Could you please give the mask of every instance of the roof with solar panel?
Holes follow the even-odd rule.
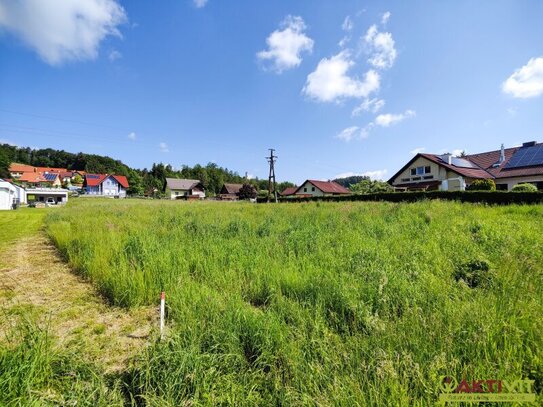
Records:
[[[523,143],[520,147],[504,148],[488,152],[467,155],[460,157],[455,157],[449,154],[435,155],[437,154],[419,153],[414,157],[399,171],[394,176],[390,178],[390,182],[394,179],[419,157],[423,157],[465,177],[472,178],[487,178],[500,179],[512,177],[535,176],[543,175],[543,143],[538,143],[533,141]]]

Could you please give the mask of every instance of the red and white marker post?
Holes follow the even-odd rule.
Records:
[[[165,292],[163,291],[161,292],[160,309],[160,336],[162,340],[164,336],[165,316]]]

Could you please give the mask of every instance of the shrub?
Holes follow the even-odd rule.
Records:
[[[257,192],[254,186],[249,184],[244,184],[241,188],[239,192],[239,198],[240,200],[244,200],[253,199],[257,197]]]
[[[483,260],[473,260],[471,261],[460,265],[455,269],[454,277],[456,281],[462,280],[471,288],[481,287],[485,288],[491,285],[493,277],[489,263]]]
[[[472,182],[467,188],[467,190],[476,191],[494,191],[496,190],[496,186],[495,182],[491,179],[477,179]]]
[[[537,192],[538,190],[536,186],[530,183],[522,183],[515,185],[512,189],[513,192]]]

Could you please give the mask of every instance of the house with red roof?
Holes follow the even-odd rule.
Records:
[[[352,194],[350,190],[333,181],[307,180],[297,188],[293,195],[296,196],[310,197],[317,196],[328,196],[347,195]]]
[[[543,144],[533,141],[524,143],[519,147],[506,148],[502,145],[501,149],[493,151],[456,157],[451,154],[443,154],[439,155],[422,153],[417,154],[395,174],[388,181],[394,188],[409,190],[442,190],[447,191],[464,190],[476,179],[493,179],[498,190],[511,190],[514,185],[521,183],[532,183],[543,190]]]
[[[126,191],[129,186],[127,178],[123,176],[108,174],[89,174],[85,174],[83,187],[87,195],[96,196],[101,196],[122,198],[126,197]]]
[[[295,194],[298,187],[288,187],[278,194],[284,197],[289,196],[291,196]]]

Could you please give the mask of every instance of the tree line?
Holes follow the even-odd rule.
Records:
[[[9,178],[9,165],[14,162],[40,167],[46,167],[67,168],[73,170],[81,170],[90,173],[104,173],[127,176],[129,184],[128,194],[138,195],[161,196],[165,191],[166,178],[183,178],[200,180],[206,189],[208,195],[218,195],[224,183],[249,184],[254,186],[257,191],[268,190],[267,179],[247,179],[236,172],[219,166],[212,162],[204,166],[197,164],[192,167],[183,164],[179,170],[174,169],[170,164],[154,163],[150,169],[133,169],[121,161],[105,156],[82,153],[72,153],[51,148],[41,149],[33,149],[29,147],[20,147],[7,144],[0,144],[0,178]],[[281,191],[288,187],[295,186],[290,182],[282,182],[277,184],[277,190]]]

